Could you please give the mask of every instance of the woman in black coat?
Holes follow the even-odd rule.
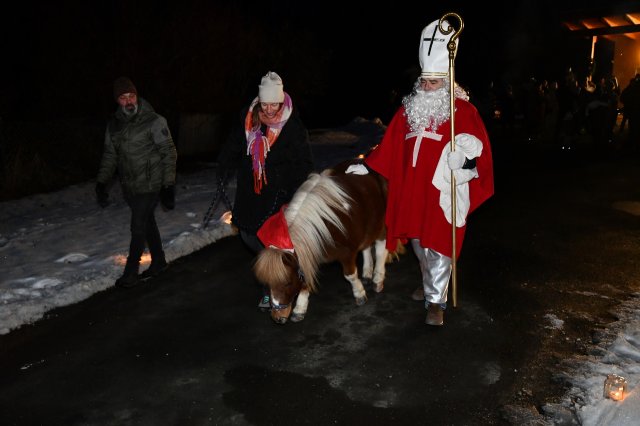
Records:
[[[310,147],[308,131],[293,108],[289,95],[284,92],[281,78],[274,72],[268,72],[262,79],[259,88],[259,94],[242,113],[243,125],[232,131],[218,158],[220,176],[225,177],[233,170],[237,170],[237,186],[232,214],[232,222],[239,230],[242,240],[254,253],[258,253],[264,247],[256,235],[258,230],[269,217],[278,212],[282,205],[288,203],[295,192],[313,170],[313,160]],[[266,290],[258,306],[264,310],[269,309],[269,297]]]

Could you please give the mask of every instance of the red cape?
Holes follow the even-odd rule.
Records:
[[[450,121],[446,121],[434,132],[443,136],[439,141],[424,137],[420,146],[416,167],[412,167],[413,148],[417,137],[405,138],[411,131],[407,124],[402,106],[394,116],[381,142],[365,159],[366,164],[388,180],[388,196],[386,214],[387,236],[387,249],[396,250],[396,240],[419,239],[422,247],[432,249],[444,255],[452,257],[452,225],[447,221],[439,203],[440,192],[432,183],[435,170],[445,145],[450,141]],[[469,215],[494,193],[493,166],[491,149],[488,136],[482,120],[475,107],[466,101],[455,99],[455,134],[467,133],[477,137],[483,144],[482,154],[475,160],[479,177],[469,181],[470,204]],[[460,253],[467,225],[456,228],[456,256]]]

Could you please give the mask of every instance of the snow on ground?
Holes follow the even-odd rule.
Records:
[[[35,195],[18,200],[0,203],[0,257],[2,261],[2,275],[0,283],[0,334],[5,334],[16,328],[39,319],[49,310],[81,301],[95,293],[111,287],[122,272],[128,251],[130,212],[122,197],[119,185],[114,185],[110,192],[111,204],[102,210],[95,202],[94,182],[87,182],[55,192]],[[175,211],[164,211],[158,206],[156,216],[168,261],[187,255],[235,232],[233,227],[219,219],[226,209],[223,203],[218,203],[212,220],[206,229],[202,227],[203,218],[215,194],[215,167],[208,167],[196,173],[179,176]],[[149,266],[150,256],[144,253],[141,270]],[[227,187],[232,195],[235,191],[233,184]]]

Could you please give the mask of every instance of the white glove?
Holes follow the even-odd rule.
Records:
[[[465,156],[462,151],[452,151],[454,152],[449,152],[447,156],[447,161],[448,165],[451,170],[456,170],[461,169],[465,162]]]
[[[347,174],[365,175],[369,173],[367,169],[364,165],[360,164],[354,164],[356,165],[351,165],[347,168],[346,173]]]

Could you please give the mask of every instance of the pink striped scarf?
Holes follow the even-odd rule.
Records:
[[[270,120],[266,118],[262,112],[259,113],[260,123],[253,123],[253,109],[259,102],[258,96],[252,101],[245,119],[245,131],[247,142],[247,155],[252,156],[252,161],[254,181],[254,192],[259,195],[263,186],[267,184],[265,162],[268,152],[277,139],[282,129],[291,115],[292,111],[292,103],[289,95],[285,92],[285,99],[282,107],[274,119]],[[262,134],[261,127],[262,124],[267,125],[266,137]]]

